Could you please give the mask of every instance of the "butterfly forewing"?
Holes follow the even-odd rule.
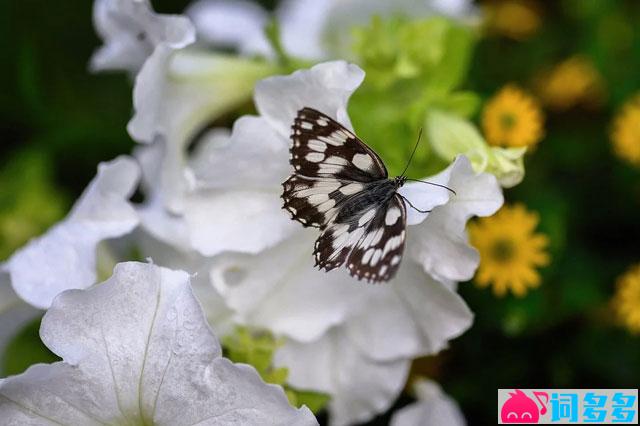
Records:
[[[310,108],[304,108],[299,111],[292,127],[291,163],[294,167],[295,173],[283,183],[283,191],[284,208],[291,214],[292,218],[307,226],[323,228],[329,223],[338,210],[343,201],[363,190],[368,182],[387,178],[386,168],[379,157],[350,131],[331,118],[320,112]]]
[[[292,127],[292,133],[291,162],[297,174],[309,177],[326,177],[366,183],[381,179],[385,179],[389,176],[381,159],[349,130],[325,114],[310,108],[304,108],[299,111]]]

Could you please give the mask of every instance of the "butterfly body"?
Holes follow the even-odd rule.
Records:
[[[314,246],[315,265],[327,271],[345,265],[352,276],[372,282],[387,281],[395,275],[401,261],[405,243],[406,211],[403,199],[397,191],[406,181],[404,175],[389,179],[386,167],[377,154],[349,130],[325,114],[310,108],[304,108],[299,111],[292,127],[290,161],[295,171],[283,184],[284,207],[302,226],[319,228],[321,233]]]
[[[403,177],[397,177],[393,179],[387,179],[376,181],[366,184],[361,192],[356,194],[351,198],[347,200],[343,203],[335,221],[342,223],[359,217],[373,206],[383,206],[389,203],[398,190],[404,183]]]

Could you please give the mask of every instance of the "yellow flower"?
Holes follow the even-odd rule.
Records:
[[[625,104],[614,120],[613,128],[611,136],[615,153],[621,158],[636,166],[640,166],[640,95],[637,95]]]
[[[546,235],[534,232],[540,217],[534,212],[529,212],[521,203],[510,206],[505,205],[498,213],[491,217],[481,219],[469,225],[469,232],[472,244],[477,248],[480,254],[480,264],[475,280],[476,284],[480,287],[487,287],[492,284],[494,293],[498,296],[504,296],[509,290],[518,297],[524,296],[530,288],[538,287],[541,281],[537,268],[549,264],[549,256],[545,249],[549,242]]]
[[[508,0],[506,1],[497,1],[489,3],[486,8],[486,24],[490,32],[505,36],[515,40],[523,40],[529,38],[535,34],[539,28],[541,23],[541,19],[538,10],[539,8],[537,4],[531,1],[519,0]]]
[[[560,111],[568,109],[581,102],[596,105],[602,102],[604,95],[603,79],[588,58],[580,56],[573,56],[558,64],[547,73],[540,75],[538,87],[542,101],[552,109]]]
[[[625,274],[618,278],[616,291],[613,300],[613,306],[617,317],[621,323],[625,326],[633,333],[640,334],[640,264],[636,264],[629,269]]]
[[[492,145],[510,147],[516,147],[531,146],[537,144],[543,136],[543,116],[539,104],[533,97],[514,85],[506,85],[495,96],[488,101],[484,108],[482,118],[482,126],[488,143]]]

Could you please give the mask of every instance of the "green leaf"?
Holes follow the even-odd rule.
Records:
[[[305,390],[297,390],[287,386],[286,391],[285,391],[291,404],[297,407],[305,405],[315,414],[324,409],[330,400],[330,396],[328,394]]]

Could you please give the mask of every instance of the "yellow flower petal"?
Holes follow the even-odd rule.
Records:
[[[614,120],[613,129],[611,135],[614,151],[621,159],[625,160],[634,165],[640,167],[640,93],[624,105]]]
[[[471,241],[480,254],[480,263],[475,282],[480,287],[486,287],[492,284],[494,295],[501,297],[509,291],[519,297],[526,295],[528,289],[539,287],[541,279],[536,267],[548,265],[550,259],[549,255],[545,250],[549,242],[548,236],[541,234],[536,234],[535,230],[539,220],[538,214],[527,210],[523,204],[504,205],[498,213],[491,217],[481,219],[470,224],[468,228]]]
[[[613,298],[613,308],[620,323],[625,326],[633,333],[640,334],[640,264],[636,264],[618,279],[616,287],[616,292]]]
[[[507,85],[488,101],[483,111],[482,120],[482,125],[487,141],[491,145],[510,147],[523,147],[535,145],[540,141],[543,135],[543,116],[538,102],[532,97],[514,85]]]

